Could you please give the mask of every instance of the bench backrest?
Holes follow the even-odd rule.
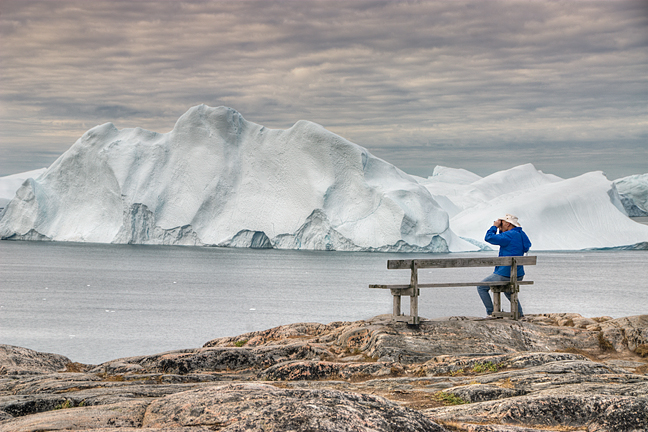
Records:
[[[403,260],[388,260],[387,269],[412,269],[413,264],[418,268],[450,268],[473,267],[507,266],[511,266],[514,258],[516,265],[536,265],[537,256],[519,256],[515,257],[489,257],[457,258],[427,259]]]

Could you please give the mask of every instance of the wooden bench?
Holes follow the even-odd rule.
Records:
[[[517,265],[535,265],[537,256],[519,256],[515,257],[463,258],[428,259],[398,260],[388,260],[387,269],[411,269],[410,285],[369,285],[369,288],[390,289],[393,296],[393,320],[416,325],[421,321],[418,315],[418,297],[420,293],[420,288],[435,288],[489,285],[494,294],[493,298],[494,310],[492,315],[496,317],[509,317],[515,320],[519,319],[518,306],[518,294],[520,285],[531,285],[534,281],[517,281]],[[437,283],[418,283],[418,269],[441,268],[488,267],[494,266],[511,266],[510,281]],[[501,292],[510,292],[511,312],[501,312]],[[410,296],[410,315],[401,314],[401,296]]]

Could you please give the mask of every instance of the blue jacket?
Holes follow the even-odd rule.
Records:
[[[531,248],[531,242],[525,233],[523,232],[521,227],[516,227],[503,233],[497,234],[497,227],[493,226],[486,232],[485,241],[491,244],[500,246],[499,252],[499,256],[522,256]],[[496,266],[494,273],[506,277],[510,277],[510,266]],[[517,266],[517,276],[524,276],[524,270],[523,266]]]

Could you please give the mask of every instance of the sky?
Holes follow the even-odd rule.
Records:
[[[233,107],[247,120],[270,128],[287,129],[299,120],[310,120],[357,144],[408,173],[426,177],[439,165],[466,169],[483,176],[529,162],[541,171],[568,178],[599,169],[611,180],[648,172],[648,1],[150,1],[54,1],[0,0],[0,177],[48,166],[88,129],[110,121],[119,129],[138,127],[162,133],[171,131],[178,118],[195,104]]]

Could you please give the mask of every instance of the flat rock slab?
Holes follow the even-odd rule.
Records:
[[[522,320],[480,320],[466,316],[424,321],[418,327],[393,322],[388,315],[357,322],[301,323],[209,341],[202,347],[113,360],[99,365],[82,365],[56,354],[40,353],[23,348],[0,345],[0,431],[83,430],[112,432],[139,431],[164,431],[199,432],[210,430],[237,431],[434,431],[447,429],[475,432],[531,432],[566,426],[570,431],[597,432],[601,431],[634,432],[648,429],[648,316],[584,318],[577,314],[528,315]]]
[[[548,427],[579,427],[586,426],[588,432],[626,431],[638,432],[648,430],[648,396],[638,397],[582,394],[560,395],[541,395],[517,397],[504,400],[481,402],[473,404],[426,410],[426,414],[437,421],[456,421],[476,423],[500,423],[517,425],[532,424]]]
[[[90,407],[59,409],[30,415],[0,422],[0,432],[27,432],[69,430],[91,430],[99,428],[114,428],[129,427],[136,428],[141,427],[145,411],[151,400],[136,400],[128,402]]]
[[[65,369],[66,365],[71,363],[70,359],[64,356],[56,354],[43,353],[25,348],[6,345],[0,345],[0,375],[35,374],[53,372]]]
[[[332,432],[355,431],[359,432],[390,431],[433,432],[446,430],[416,411],[409,410],[380,397],[329,390],[300,390],[282,389],[262,384],[232,384],[176,394],[157,400],[150,405],[144,418],[143,427],[171,427],[208,426],[223,431],[311,431]]]

